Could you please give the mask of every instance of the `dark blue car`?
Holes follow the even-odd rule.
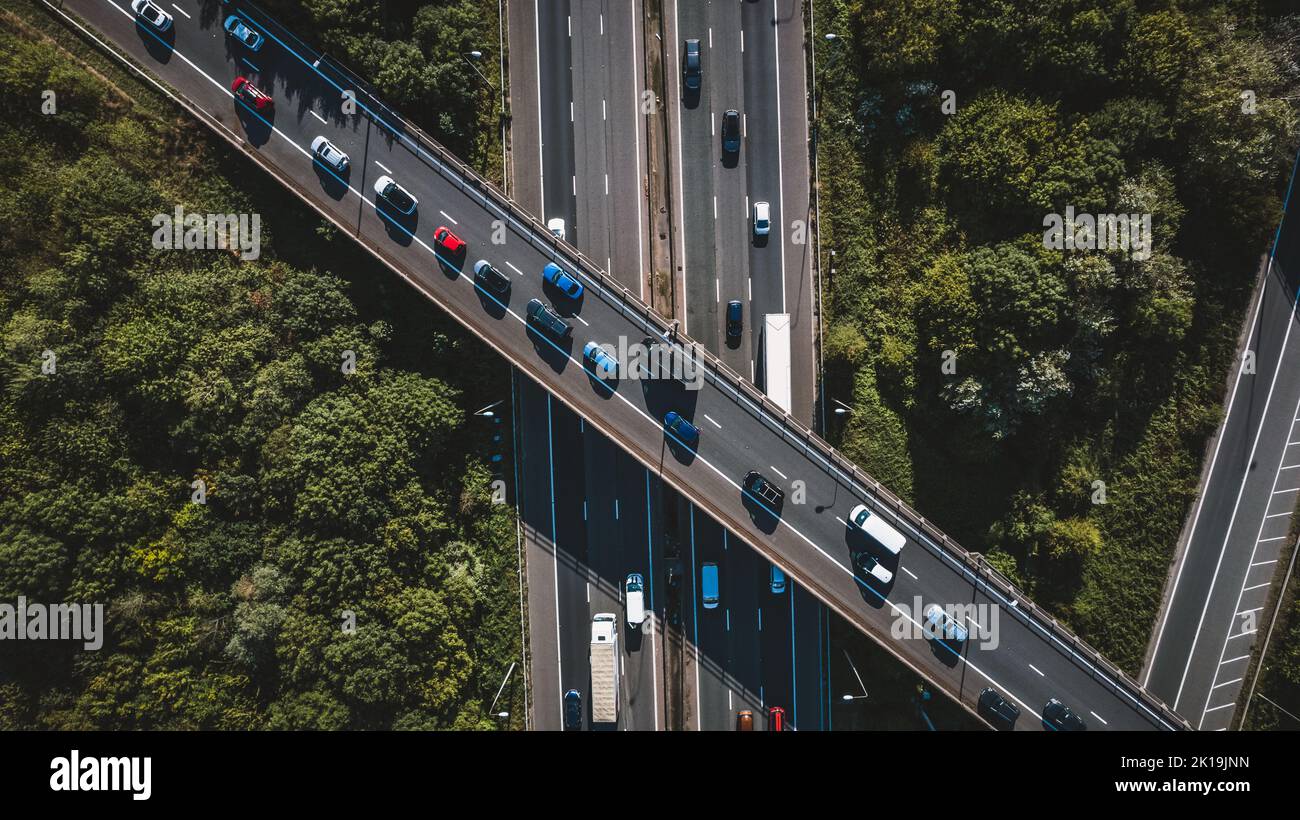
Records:
[[[567,731],[582,729],[582,694],[575,689],[570,689],[565,694],[563,699],[564,713],[564,728]]]
[[[698,446],[699,430],[695,426],[675,411],[671,411],[666,414],[664,421],[666,431],[676,440],[692,448]]]

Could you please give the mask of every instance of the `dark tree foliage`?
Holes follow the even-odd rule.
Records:
[[[839,39],[816,41],[822,247],[836,252],[826,281],[826,394],[855,402],[855,413],[828,434],[970,548],[977,549],[1131,671],[1139,664],[1182,519],[1195,490],[1203,445],[1217,422],[1225,379],[1248,296],[1278,220],[1297,139],[1300,25],[1293,4],[1244,0],[1145,3],[1132,0],[815,0],[818,32],[836,32]],[[1070,250],[1045,241],[1049,219],[1077,213],[1150,215],[1150,246]]]
[[[461,392],[483,390],[482,376],[450,376],[467,340],[344,240],[319,240],[324,249],[282,257],[266,239],[274,227],[308,244],[285,196],[224,145],[208,143],[196,126],[146,113],[166,106],[151,97],[138,110],[120,93],[148,94],[122,73],[111,87],[55,47],[0,25],[0,158],[7,180],[0,206],[0,602],[102,602],[108,625],[102,649],[90,653],[71,643],[5,641],[0,647],[0,726],[7,728],[490,728],[500,723],[484,714],[506,668],[520,651],[513,523],[507,507],[490,504],[487,435],[468,426]],[[151,219],[180,203],[189,213],[260,211],[264,224],[262,258],[246,262],[226,250],[155,250]],[[62,112],[52,118],[39,113],[40,91],[57,92]],[[344,351],[355,359],[355,371],[343,371]]]

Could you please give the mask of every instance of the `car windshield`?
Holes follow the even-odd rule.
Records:
[[[411,197],[395,183],[391,183],[386,190],[386,195],[395,205],[404,210],[410,207],[411,203]]]

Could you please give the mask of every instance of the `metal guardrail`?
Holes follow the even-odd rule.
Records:
[[[597,285],[594,290],[623,315],[640,323],[644,331],[668,340],[675,347],[690,348],[697,361],[705,365],[704,375],[759,421],[801,451],[835,479],[916,535],[917,539],[991,596],[1002,599],[1005,610],[1019,614],[1031,631],[1035,627],[1099,682],[1178,728],[1191,729],[1190,724],[1031,600],[980,556],[971,553],[886,488],[696,342],[671,330],[673,324],[607,274],[584,254],[555,237],[540,221],[417,127],[381,101],[376,91],[343,64],[307,45],[252,0],[241,0],[241,5],[255,9],[263,25],[270,24],[280,38],[292,41],[300,51],[316,58],[312,65],[335,88],[357,92],[357,104],[396,138],[409,139],[416,154],[461,191],[477,199],[487,209],[514,221],[517,229],[533,247],[561,261],[577,261],[581,273]]]

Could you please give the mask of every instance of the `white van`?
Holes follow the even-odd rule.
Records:
[[[638,628],[646,621],[646,612],[644,602],[644,579],[639,573],[631,573],[626,577],[624,586],[625,600],[625,614],[626,622],[629,627]]]
[[[850,525],[860,530],[878,543],[891,554],[896,556],[900,554],[905,544],[904,536],[884,521],[881,517],[870,512],[866,505],[860,504],[851,510],[848,521]]]

